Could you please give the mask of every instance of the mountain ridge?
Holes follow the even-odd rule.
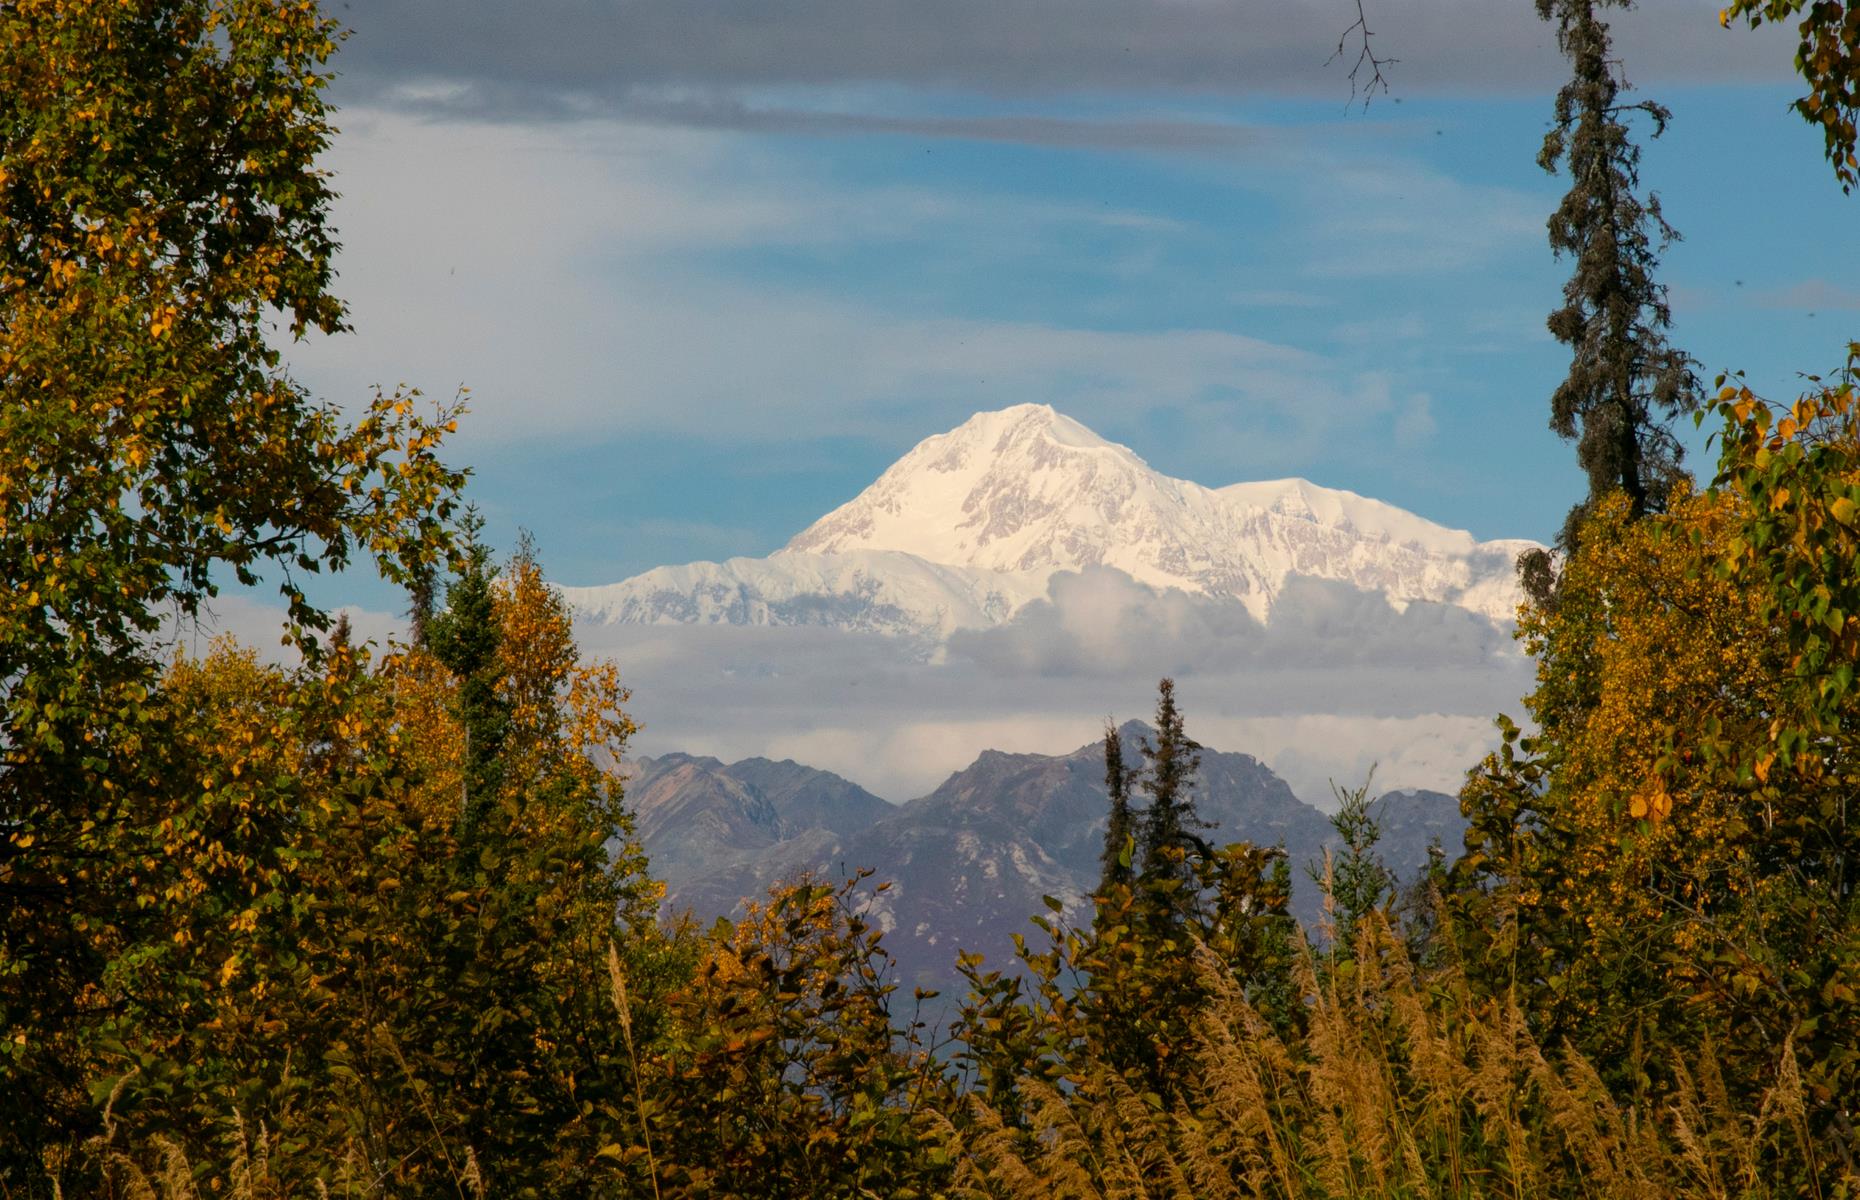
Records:
[[[1484,542],[1384,502],[1296,478],[1207,486],[1158,473],[1136,454],[1048,406],[1028,404],[976,414],[954,429],[922,440],[856,497],[821,517],[766,558],[660,567],[614,585],[561,589],[584,620],[629,624],[816,625],[938,643],[957,630],[1000,626],[1046,596],[1048,582],[1059,573],[1109,567],[1158,592],[1172,589],[1241,605],[1262,624],[1293,574],[1333,580],[1381,595],[1396,608],[1418,601],[1452,604],[1501,623],[1512,618],[1519,597],[1513,565],[1519,552],[1536,544],[1516,539]]]
[[[671,825],[653,813],[728,810],[740,800],[728,786],[673,771],[697,763],[721,779],[752,779],[743,792],[766,800],[755,759],[732,765],[681,754],[643,760],[627,794],[647,793],[639,825],[648,858],[668,886],[666,907],[705,919],[738,914],[743,900],[760,900],[770,885],[806,872],[832,882],[868,866],[888,887],[863,901],[907,979],[931,986],[950,986],[956,948],[980,951],[998,965],[1011,961],[1013,933],[1028,931],[1027,917],[1045,911],[1043,896],[1056,898],[1070,921],[1089,920],[1089,892],[1096,883],[1107,809],[1101,742],[1093,741],[1059,755],[985,750],[933,790],[902,805],[861,806],[831,830],[819,822],[766,839],[753,851],[720,850],[709,824]],[[1284,781],[1253,755],[1204,747],[1192,790],[1200,815],[1216,824],[1205,834],[1212,843],[1243,841],[1284,847],[1294,870],[1294,912],[1313,927],[1319,916],[1314,886],[1304,873],[1337,840],[1326,815],[1298,798]],[[1380,849],[1389,865],[1410,881],[1427,865],[1430,841],[1452,854],[1464,826],[1454,797],[1418,789],[1401,789],[1379,796],[1372,806],[1385,825]],[[789,782],[804,785],[788,795],[792,805],[806,785],[864,790],[839,776],[792,763],[783,765]],[[1136,743],[1154,732],[1141,721],[1120,726],[1127,761],[1140,761]],[[681,807],[667,785],[690,786],[698,801]]]

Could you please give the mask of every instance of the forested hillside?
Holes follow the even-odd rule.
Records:
[[[347,405],[309,394],[283,366],[276,338],[345,325],[334,287],[327,88],[342,31],[313,0],[17,0],[0,9],[0,1196],[1228,1197],[1851,1197],[1860,1194],[1860,744],[1860,428],[1853,344],[1795,400],[1769,401],[1733,377],[1707,384],[1669,335],[1658,257],[1669,230],[1639,185],[1636,139],[1663,111],[1621,101],[1602,0],[1536,0],[1573,67],[1541,159],[1572,182],[1550,234],[1573,274],[1549,328],[1572,352],[1550,419],[1575,444],[1591,486],[1554,551],[1527,556],[1519,633],[1537,663],[1537,686],[1461,794],[1465,840],[1405,887],[1390,876],[1365,787],[1337,813],[1316,929],[1291,915],[1292,862],[1275,846],[1225,842],[1197,807],[1199,779],[1258,766],[1203,752],[1167,678],[1145,731],[1108,728],[1089,766],[1105,797],[1088,897],[1044,897],[1008,962],[963,956],[953,1022],[931,1027],[886,950],[882,877],[787,878],[738,921],[667,923],[619,767],[635,729],[619,667],[584,659],[534,546],[489,547],[444,445],[465,410],[402,391]],[[1721,21],[1801,20],[1805,115],[1823,127],[1836,177],[1851,184],[1860,9],[1835,2],[1735,0]],[[286,666],[228,640],[196,655],[165,634],[233,584],[277,586],[289,618]],[[373,570],[407,594],[409,636],[373,645],[308,599],[307,576]],[[767,763],[734,767],[745,828],[717,836],[779,837],[783,773]],[[1687,474],[1670,424],[1689,415],[1716,431],[1718,464]],[[874,802],[849,789],[822,827]]]

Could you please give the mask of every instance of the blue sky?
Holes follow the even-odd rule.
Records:
[[[473,388],[475,412],[453,445],[498,546],[528,527],[561,582],[605,583],[661,563],[767,552],[863,486],[911,445],[981,409],[1044,400],[1135,449],[1159,469],[1210,484],[1294,475],[1372,495],[1482,536],[1550,538],[1581,486],[1572,451],[1546,431],[1547,400],[1567,360],[1542,329],[1567,270],[1546,249],[1542,224],[1564,185],[1533,162],[1562,65],[1527,0],[1407,0],[1369,9],[1395,88],[1363,110],[1340,67],[1323,63],[1354,9],[1341,0],[1267,6],[1217,0],[1081,0],[1109,29],[1054,28],[1055,0],[903,6],[801,0],[784,5],[555,2],[517,27],[484,5],[398,1],[363,15],[338,64],[341,284],[357,332],[291,348],[292,370],[318,393],[341,402],[374,382]],[[1860,310],[1853,209],[1819,158],[1819,138],[1791,114],[1787,42],[1717,29],[1710,6],[1666,0],[1620,18],[1627,72],[1675,115],[1665,139],[1648,144],[1643,174],[1685,239],[1666,254],[1677,341],[1711,373],[1737,367],[1774,395],[1837,363]],[[341,599],[393,608],[380,587],[348,579]]]
[[[1545,247],[1544,222],[1565,186],[1534,163],[1565,66],[1531,0],[1363,0],[1394,88],[1363,110],[1332,53],[1357,0],[447,0],[373,0],[339,12],[356,26],[337,63],[339,277],[355,333],[289,347],[288,363],[306,387],[341,404],[402,381],[443,397],[468,384],[475,410],[451,445],[499,550],[530,529],[551,577],[568,584],[610,583],[656,565],[771,552],[919,442],[980,410],[1045,400],[1174,474],[1211,485],[1295,475],[1380,498],[1483,537],[1551,538],[1583,486],[1571,449],[1546,430],[1547,406],[1567,358],[1542,327],[1568,272]],[[1159,671],[1173,671],[1201,741],[1255,754],[1320,804],[1332,779],[1452,789],[1491,744],[1494,712],[1517,714],[1533,667],[1498,627],[1478,634],[1301,592],[1317,640],[1276,624],[1245,645],[1222,633],[1173,641],[1146,597],[1098,578],[1086,640],[1062,669],[1025,669],[1012,654],[917,662],[884,639],[806,629],[583,625],[582,649],[615,658],[634,689],[635,751],[790,757],[839,772],[896,801],[925,792],[984,748],[1064,753],[1091,739],[1103,718],[1145,714]],[[1822,162],[1818,135],[1785,110],[1793,91],[1788,31],[1722,31],[1709,0],[1647,0],[1611,15],[1628,77],[1674,113],[1667,137],[1647,144],[1643,175],[1684,237],[1665,257],[1678,343],[1710,374],[1738,368],[1772,396],[1837,365],[1860,320],[1854,209]],[[350,605],[365,637],[389,634],[405,599],[355,573],[314,590],[320,602]],[[267,641],[277,615],[250,596],[225,597],[221,625]],[[1042,608],[1001,636],[1038,638]]]

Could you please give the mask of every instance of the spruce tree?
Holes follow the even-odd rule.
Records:
[[[1369,778],[1361,785],[1347,791],[1331,783],[1340,808],[1329,820],[1341,846],[1335,854],[1328,854],[1324,869],[1310,868],[1311,877],[1324,891],[1332,924],[1333,952],[1341,961],[1352,958],[1355,938],[1362,919],[1382,907],[1394,894],[1396,879],[1374,847],[1381,837],[1381,824],[1371,810]]]
[[[1159,882],[1174,878],[1181,882],[1176,911],[1185,912],[1192,903],[1193,859],[1207,855],[1207,847],[1195,831],[1208,827],[1196,814],[1192,790],[1193,778],[1199,767],[1201,746],[1186,735],[1184,722],[1175,702],[1173,679],[1160,680],[1154,743],[1146,738],[1142,744],[1146,765],[1140,785],[1150,800],[1143,816],[1140,844],[1142,875],[1147,882]]]
[[[1199,1038],[1196,1029],[1210,999],[1205,971],[1208,955],[1227,966],[1275,1028],[1292,1029],[1300,1004],[1291,979],[1296,927],[1287,910],[1291,882],[1282,851],[1240,843],[1214,848],[1198,832],[1211,826],[1197,815],[1192,789],[1201,747],[1187,736],[1170,679],[1160,681],[1154,733],[1140,742],[1146,765],[1139,771],[1127,765],[1119,731],[1107,726],[1104,743],[1110,812],[1092,928],[1074,935],[1054,929],[1057,947],[1048,955],[1023,955],[1040,988],[1051,1000],[1061,965],[1087,984],[1068,1004],[1076,1004],[1086,1037],[1100,1056],[1142,1094],[1179,1097],[1183,1078],[1178,1067]],[[1148,805],[1134,811],[1129,800],[1133,782],[1147,797]],[[970,976],[1001,996],[1001,981]],[[978,1008],[977,1015],[1002,1025]]]
[[[1552,251],[1575,260],[1562,305],[1549,316],[1547,327],[1572,353],[1569,373],[1553,394],[1550,427],[1576,444],[1590,492],[1570,513],[1560,540],[1564,551],[1573,551],[1578,527],[1596,500],[1618,489],[1627,495],[1634,517],[1660,510],[1680,471],[1681,447],[1669,428],[1673,416],[1696,408],[1700,390],[1690,357],[1666,341],[1671,318],[1665,288],[1654,280],[1661,251],[1679,236],[1663,217],[1657,194],[1639,195],[1640,149],[1627,122],[1637,114],[1650,120],[1657,138],[1671,116],[1654,101],[1624,102],[1626,86],[1610,53],[1609,29],[1596,13],[1600,6],[1630,7],[1633,0],[1536,0],[1540,17],[1556,25],[1559,46],[1572,65],[1572,78],[1558,93],[1553,121],[1537,160],[1547,172],[1566,164],[1572,185],[1547,225]],[[1548,598],[1555,578],[1540,555],[1520,564],[1526,584],[1540,600]]]
[[[509,727],[509,705],[499,694],[498,649],[501,635],[495,609],[494,585],[495,569],[489,553],[478,537],[482,524],[474,512],[465,519],[466,546],[464,558],[446,592],[446,608],[427,621],[427,636],[433,655],[459,678],[460,717],[466,738],[464,778],[459,820],[461,838],[468,841],[497,795],[503,767],[501,752]]]
[[[1130,882],[1133,876],[1132,861],[1134,849],[1133,816],[1128,802],[1132,771],[1124,763],[1122,740],[1117,729],[1107,720],[1104,736],[1104,749],[1109,811],[1103,851],[1100,888],[1101,892],[1117,884]]]

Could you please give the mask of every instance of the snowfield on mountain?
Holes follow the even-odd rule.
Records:
[[[770,556],[660,567],[613,585],[562,589],[582,619],[598,623],[823,626],[941,643],[957,630],[999,626],[1045,595],[1053,575],[1096,567],[1118,570],[1144,586],[1234,602],[1264,624],[1293,575],[1338,582],[1380,595],[1398,609],[1418,600],[1458,606],[1497,622],[1510,621],[1519,599],[1514,564],[1528,540],[1481,541],[1380,501],[1295,478],[1210,487],[1158,473],[1132,452],[1045,405],[1022,405],[975,415],[956,429],[922,441],[854,499],[818,520]]]

